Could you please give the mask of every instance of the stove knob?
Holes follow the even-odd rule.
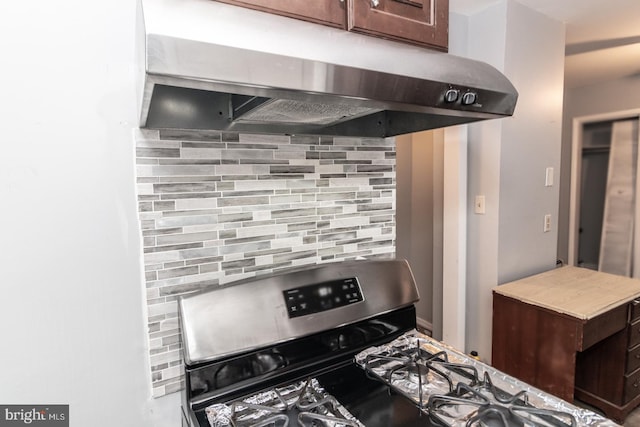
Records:
[[[444,98],[445,102],[450,103],[456,102],[459,96],[459,91],[454,89],[450,89],[445,92]]]
[[[462,99],[461,101],[463,105],[471,105],[477,102],[477,94],[474,92],[467,92],[463,94]]]

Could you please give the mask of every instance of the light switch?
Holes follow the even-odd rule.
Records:
[[[545,171],[545,187],[549,187],[553,186],[554,174],[554,172],[553,167],[547,167]]]

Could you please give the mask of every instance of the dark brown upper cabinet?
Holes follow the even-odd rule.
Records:
[[[347,29],[346,8],[346,4],[344,0],[216,0],[221,2],[249,8],[280,15],[330,26],[345,29]]]
[[[444,51],[448,51],[448,23],[449,9],[448,0],[348,0],[348,30],[415,44]]]
[[[418,45],[444,51],[448,51],[448,34],[449,0],[216,0],[221,2],[294,18],[379,37]]]

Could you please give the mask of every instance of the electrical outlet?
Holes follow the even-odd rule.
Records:
[[[544,221],[543,232],[549,232],[551,229],[551,214],[546,214],[544,217]]]

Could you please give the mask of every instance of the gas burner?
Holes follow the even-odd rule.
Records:
[[[405,349],[393,348],[392,351],[381,354],[371,354],[366,357],[364,361],[364,366],[368,375],[378,380],[391,385],[403,394],[410,398],[419,402],[420,406],[423,404],[425,395],[424,388],[436,383],[433,379],[434,375],[440,375],[440,371],[430,369],[428,365],[418,358],[419,351],[406,351]]]
[[[400,377],[420,386],[428,381],[429,366],[423,365],[416,362],[411,361],[404,366],[392,372],[392,375],[400,375]]]
[[[363,365],[367,373],[377,379],[390,385],[402,394],[412,399],[421,408],[425,407],[427,397],[434,394],[443,394],[453,391],[455,382],[463,381],[471,385],[475,385],[480,383],[477,369],[472,366],[450,362],[446,352],[431,353],[422,348],[419,340],[412,340],[393,347],[386,351],[368,354],[363,361]]]
[[[554,410],[535,408],[526,404],[527,399],[526,394],[521,394],[505,399],[505,393],[496,389],[492,384],[490,387],[472,388],[464,384],[458,384],[454,392],[446,395],[431,395],[427,407],[430,416],[442,426],[453,427],[463,426],[468,427],[478,426],[495,427],[576,427],[577,423],[575,417],[568,413]],[[483,391],[491,391],[487,396]],[[502,402],[497,396],[501,395]]]
[[[363,427],[333,396],[325,392],[315,379],[310,380],[281,388],[276,388],[230,404],[217,404],[207,407],[206,414],[212,427],[286,427],[293,425],[304,427]]]
[[[328,396],[316,401],[315,400],[318,396],[316,392],[306,392],[311,381],[307,381],[303,392],[295,405],[300,412],[298,415],[298,421],[300,426],[334,426],[338,425],[348,427],[359,427],[361,423],[347,419],[341,414],[340,405],[333,396]]]

